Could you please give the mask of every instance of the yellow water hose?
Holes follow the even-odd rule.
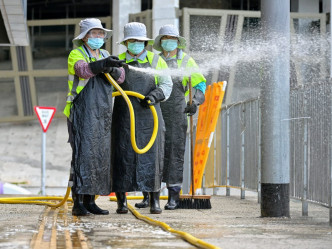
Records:
[[[136,153],[141,154],[146,153],[152,146],[156,138],[158,130],[158,118],[157,113],[153,105],[149,106],[153,116],[154,122],[154,127],[151,138],[148,144],[143,149],[139,149],[136,144],[135,127],[135,117],[133,107],[131,102],[127,95],[129,95],[137,97],[141,99],[145,98],[143,95],[136,92],[128,91],[123,91],[122,89],[108,73],[104,75],[106,76],[106,77],[113,86],[118,92],[114,92],[111,96],[117,96],[122,95],[122,96],[125,100],[128,106],[130,114],[130,125],[131,143],[133,148]]]
[[[152,225],[158,226],[165,230],[174,234],[175,234],[191,244],[200,248],[211,249],[217,249],[220,248],[216,246],[208,243],[195,237],[188,233],[182,231],[176,230],[172,228],[167,224],[163,222],[152,219],[149,217],[141,214],[133,207],[128,203],[127,204],[128,208],[132,213],[135,217],[148,223]],[[137,199],[141,198],[142,198],[142,196],[127,196],[127,199],[136,199],[135,197],[137,197]],[[116,197],[110,197],[111,202],[112,201],[116,201]]]
[[[70,187],[68,187],[67,190],[65,197],[48,196],[32,197],[14,197],[4,198],[0,198],[0,203],[7,204],[30,204],[45,205],[56,208],[61,206],[67,201],[72,201],[72,198],[69,198],[70,191],[71,191]],[[61,200],[60,202],[55,204],[56,203],[41,201],[37,201],[40,200]]]
[[[157,113],[153,105],[149,107],[152,113],[154,121],[154,127],[151,138],[148,144],[143,149],[139,149],[136,144],[135,133],[135,117],[133,107],[131,102],[127,95],[135,96],[141,99],[145,99],[143,95],[136,92],[128,91],[123,91],[122,89],[108,73],[104,75],[117,91],[112,94],[112,96],[117,96],[122,95],[126,102],[128,106],[130,114],[130,123],[131,141],[133,149],[136,153],[141,154],[146,153],[152,146],[156,138],[158,130],[158,118]],[[69,196],[71,191],[71,187],[67,187],[66,193],[64,197],[49,196],[31,197],[20,197],[0,198],[0,203],[7,204],[30,204],[45,205],[56,208],[61,206],[67,201],[73,201]],[[60,202],[56,203],[41,201],[39,200],[61,200]]]

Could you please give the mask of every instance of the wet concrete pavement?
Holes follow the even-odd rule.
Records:
[[[318,205],[309,204],[309,217],[302,217],[301,201],[291,200],[290,207],[291,218],[260,218],[260,206],[258,202],[256,193],[246,192],[246,199],[241,199],[237,189],[231,189],[231,196],[226,197],[224,189],[220,189],[217,196],[211,198],[212,210],[204,210],[180,209],[173,211],[163,210],[161,215],[153,215],[149,213],[149,209],[138,210],[141,214],[166,223],[174,229],[186,232],[208,243],[221,248],[271,248],[275,249],[294,248],[332,248],[332,228],[329,224],[329,209]],[[71,204],[56,210],[36,205],[8,204],[0,204],[0,248],[195,248],[180,238],[158,227],[150,225],[138,219],[130,213],[123,215],[116,214],[116,203],[109,201],[109,197],[100,197],[96,201],[101,207],[110,210],[110,214],[106,216],[95,216],[78,218],[71,216]],[[0,124],[0,182],[20,182],[20,185],[35,194],[40,191],[41,167],[41,129],[39,124],[37,120],[22,123]],[[46,195],[64,195],[67,184],[71,154],[70,146],[66,142],[67,138],[66,119],[53,119],[47,134],[46,161]],[[167,201],[161,200],[161,207],[165,205]],[[135,200],[129,200],[130,204],[134,206]]]
[[[291,200],[291,218],[260,218],[260,208],[256,197],[252,195],[242,200],[235,194],[234,196],[213,196],[211,200],[212,209],[206,210],[179,209],[173,211],[165,210],[159,215],[150,214],[148,209],[137,210],[143,215],[168,224],[171,228],[185,232],[212,245],[221,248],[304,248],[331,248],[332,242],[332,228],[329,224],[327,208],[313,204],[309,204],[309,217],[302,217],[301,201]],[[59,208],[55,217],[56,210],[42,206],[15,204],[1,204],[0,213],[0,248],[71,248],[66,245],[66,238],[72,242],[72,248],[196,248],[174,234],[168,232],[157,226],[153,226],[137,218],[132,214],[116,214],[116,202],[110,201],[108,197],[104,196],[97,199],[97,204],[101,207],[109,210],[111,214],[104,216],[93,215],[88,217],[75,218],[71,214],[71,204],[65,208]],[[129,200],[128,203],[133,206],[138,200]],[[167,201],[161,200],[161,206],[165,205]],[[49,214],[45,214],[47,209]]]

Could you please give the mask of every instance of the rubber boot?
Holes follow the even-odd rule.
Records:
[[[119,214],[123,214],[128,213],[127,201],[126,194],[125,192],[116,192],[117,202],[118,207],[116,211]]]
[[[109,211],[108,210],[104,210],[98,207],[95,202],[95,195],[84,195],[83,202],[83,204],[86,209],[93,214],[100,215],[108,215],[109,213]]]
[[[135,202],[135,207],[140,208],[145,208],[149,206],[149,193],[147,192],[142,192],[143,194],[143,198],[142,202],[136,203]]]
[[[178,208],[179,207],[180,191],[176,190],[172,188],[168,188],[168,202],[165,206],[165,210],[173,210]]]
[[[80,194],[76,194],[72,193],[73,202],[72,215],[77,216],[86,216],[92,214],[84,207],[83,200],[83,196],[85,195]]]
[[[159,200],[160,196],[160,192],[149,192],[150,196],[150,213],[153,214],[159,214],[162,212],[162,208],[161,210]]]

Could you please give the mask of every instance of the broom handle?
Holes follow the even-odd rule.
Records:
[[[191,115],[190,118],[190,148],[191,168],[191,175],[192,193],[193,197],[194,195],[194,189],[195,191],[194,184],[194,160],[193,162],[194,156],[194,149],[193,132],[193,115]],[[192,95],[192,91],[191,76],[189,76],[189,101],[190,105],[192,104],[192,100],[193,96]]]

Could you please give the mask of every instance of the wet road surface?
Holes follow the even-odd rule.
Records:
[[[0,248],[196,248],[179,237],[156,226],[152,226],[137,218],[132,214],[116,214],[116,202],[111,202],[107,196],[97,198],[97,204],[102,208],[110,210],[110,215],[100,216],[95,215],[77,218],[71,215],[71,203],[56,209],[34,205],[10,204],[0,204]],[[212,245],[222,248],[271,248],[275,249],[282,248],[331,248],[332,242],[332,228],[329,224],[329,209],[309,203],[309,217],[302,217],[301,201],[291,200],[291,218],[260,218],[260,207],[256,197],[248,196],[243,201],[237,196],[213,196],[211,200],[212,210],[198,210],[180,209],[173,211],[163,210],[161,215],[153,215],[149,213],[149,209],[137,209],[141,214],[156,220],[164,222],[174,229],[186,232]],[[127,201],[133,206],[138,200]],[[161,200],[161,207],[165,205],[167,201]]]

